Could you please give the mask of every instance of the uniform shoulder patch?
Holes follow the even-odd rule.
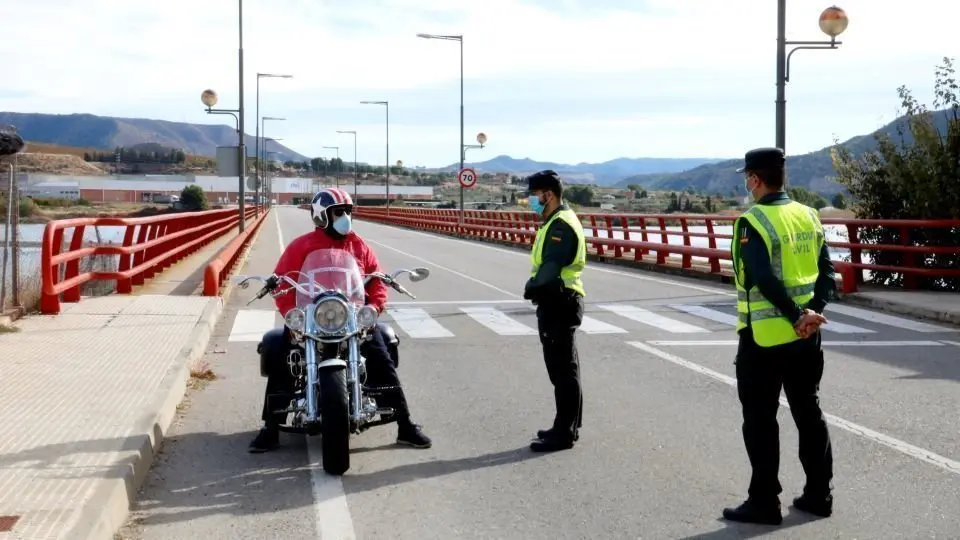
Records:
[[[554,234],[553,233],[550,237],[550,241],[558,243],[562,242],[562,237],[558,235]]]
[[[750,239],[749,232],[750,228],[744,225],[740,227],[739,238],[739,243],[744,244],[749,243]]]

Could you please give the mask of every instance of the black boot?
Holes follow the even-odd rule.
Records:
[[[255,439],[250,443],[249,450],[250,453],[264,453],[276,449],[279,445],[279,431],[276,426],[270,425],[265,425],[259,432]]]
[[[423,433],[421,426],[415,424],[410,421],[409,417],[398,419],[398,429],[397,444],[409,446],[416,448],[423,449],[429,448],[433,445],[431,439]]]
[[[794,507],[802,511],[821,517],[830,517],[832,514],[833,499],[832,495],[820,496],[816,496],[805,493],[793,501]]]
[[[778,499],[773,499],[766,502],[758,502],[752,499],[748,499],[737,508],[725,508],[723,511],[723,517],[728,520],[739,522],[769,525],[780,525],[782,522],[782,517],[780,503]]]
[[[541,439],[553,437],[555,432],[554,428],[549,428],[551,429],[541,430],[537,431],[537,438]],[[574,434],[573,441],[579,441],[579,428]]]

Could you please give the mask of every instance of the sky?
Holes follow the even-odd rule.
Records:
[[[386,107],[358,103],[363,100],[389,101],[389,160],[411,166],[442,167],[459,161],[460,49],[458,42],[416,38],[416,33],[463,34],[465,143],[474,145],[477,132],[487,134],[486,148],[468,150],[467,161],[482,161],[502,154],[563,163],[599,162],[622,157],[739,157],[749,148],[774,144],[776,2],[763,0],[243,0],[244,84],[247,132],[255,133],[257,73],[291,74],[293,79],[260,79],[260,115],[287,118],[267,123],[267,134],[303,155],[332,157],[338,145],[340,158],[353,160],[353,138],[336,130],[357,130],[357,160],[380,165],[386,161]],[[199,95],[207,87],[218,91],[221,108],[238,107],[238,0],[135,0],[0,0],[4,46],[9,55],[0,66],[0,111],[66,114],[76,112],[205,124],[234,124],[231,117],[206,114]],[[960,16],[960,3],[938,1],[844,0],[850,23],[838,50],[802,50],[793,55],[787,93],[787,154],[805,153],[871,131],[896,118],[899,105],[896,88],[905,84],[923,104],[932,102],[935,67],[944,56],[956,56],[960,43],[953,35]],[[787,39],[824,40],[817,18],[827,3],[787,0]]]

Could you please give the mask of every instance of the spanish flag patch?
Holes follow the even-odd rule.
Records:
[[[551,235],[550,240],[554,242],[559,243],[562,241],[562,238],[558,236],[552,236]]]

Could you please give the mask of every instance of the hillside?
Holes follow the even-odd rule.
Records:
[[[30,113],[0,112],[0,125],[13,125],[25,140],[71,147],[113,151],[117,147],[129,147],[144,143],[155,143],[167,148],[182,149],[185,153],[213,158],[216,154],[216,147],[235,145],[237,140],[236,129],[227,125],[202,125],[149,119],[108,117],[85,114],[61,115]],[[301,161],[308,158],[274,141],[266,141],[267,150],[277,153],[270,156],[283,161],[294,160]],[[255,136],[246,134],[245,141],[248,156],[255,157]]]
[[[520,176],[545,169],[551,169],[560,173],[568,183],[595,183],[601,186],[611,186],[626,177],[648,173],[670,173],[684,171],[706,163],[714,163],[722,160],[714,158],[619,158],[600,163],[580,163],[575,165],[536,161],[529,158],[517,159],[504,154],[485,161],[464,164],[481,173],[506,173]],[[458,163],[436,170],[446,172],[454,172],[460,167]]]
[[[690,189],[703,193],[734,194],[743,196],[743,175],[735,172],[742,164],[742,159],[734,159],[704,165],[682,172],[670,174],[641,174],[621,180],[616,185],[623,188],[634,184],[647,189],[676,191]],[[830,154],[831,145],[815,152],[787,157],[787,181],[790,186],[803,187],[825,195],[830,195],[843,191],[843,187],[831,179],[836,174]],[[894,141],[900,141],[898,126],[904,130],[904,144],[912,144],[912,138],[903,116],[870,134],[854,137],[840,144],[857,156],[876,149],[875,134],[880,133],[888,134]],[[943,134],[946,130],[947,119],[945,110],[931,112],[936,126]]]

